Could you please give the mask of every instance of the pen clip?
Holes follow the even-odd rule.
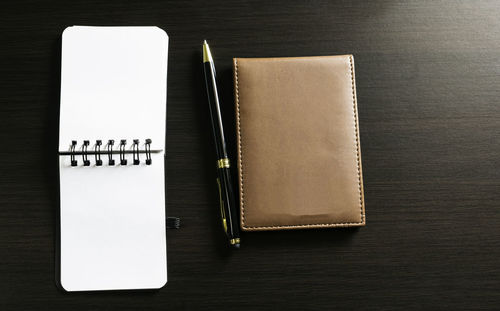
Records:
[[[219,193],[219,198],[221,215],[222,223],[224,231],[227,235],[227,223],[226,216],[224,208],[224,202],[222,198],[222,194],[220,181],[218,177],[217,180],[217,181]]]

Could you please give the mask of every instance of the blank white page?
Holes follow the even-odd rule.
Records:
[[[102,156],[103,166],[96,166],[94,156],[89,154],[90,166],[83,166],[82,156],[77,156],[78,166],[72,168],[69,156],[59,155],[60,183],[60,257],[61,286],[68,291],[77,291],[161,288],[167,281],[167,257],[166,242],[164,150],[166,122],[166,88],[168,37],[164,31],[156,27],[88,27],[74,26],[64,30],[62,45],[62,65],[59,151],[67,151],[72,140],[77,140],[80,151],[84,139],[90,140],[89,152],[93,147],[96,139],[102,139],[104,144],[110,139],[115,139],[115,151],[121,139],[127,139],[127,150],[131,147],[132,139],[140,139],[143,151],[145,138],[152,139],[151,149],[162,150],[152,154],[152,165],[145,165],[145,154],[140,154],[141,165],[132,165],[132,154],[127,154],[128,165],[120,166],[119,155],[114,154],[115,166],[109,166],[107,156]]]
[[[162,154],[152,154],[153,165],[108,166],[104,160],[104,166],[96,167],[70,166],[70,157],[60,157],[60,220],[61,286],[68,291],[160,288],[167,282],[164,176],[164,159]],[[132,161],[130,154],[127,162]]]
[[[164,149],[166,124],[166,114],[168,37],[164,31],[157,27],[96,27],[75,26],[66,28],[62,36],[61,88],[59,151],[68,151],[72,140],[81,141],[85,139],[95,142],[98,138],[104,141],[111,139],[127,139],[129,143],[134,139],[152,138],[154,149]]]

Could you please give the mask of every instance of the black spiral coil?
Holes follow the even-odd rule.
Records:
[[[146,139],[145,147],[146,153],[146,165],[151,165],[152,161],[151,156],[151,146],[152,140],[150,139]]]
[[[107,145],[108,163],[109,166],[114,166],[115,164],[115,159],[114,161],[112,152],[114,144],[114,140],[109,140]]]
[[[120,165],[127,165],[127,158],[126,160],[125,156],[126,140],[122,139],[120,142]]]
[[[133,142],[133,165],[138,165],[140,164],[139,153],[139,141],[138,139],[134,139]]]
[[[133,165],[137,166],[141,164],[140,154],[144,153],[146,158],[143,163],[147,165],[152,165],[152,153],[159,152],[160,150],[151,150],[152,139],[145,139],[144,150],[140,149],[140,139],[134,139],[131,148],[127,149],[127,139],[121,139],[118,150],[114,149],[115,141],[110,139],[103,147],[103,140],[96,140],[89,152],[90,140],[84,140],[81,148],[78,148],[78,142],[75,140],[71,141],[71,144],[69,148],[69,152],[61,152],[62,155],[70,155],[70,163],[73,168],[78,166],[77,156],[82,156],[83,166],[91,166],[91,161],[89,160],[89,156],[94,156],[95,162],[95,166],[103,166],[103,161],[102,157],[107,154],[108,161],[107,162],[109,166],[115,166],[115,159],[113,159],[113,154],[119,154],[120,165],[124,166],[128,165],[127,154],[132,154],[133,158]]]
[[[75,152],[76,147],[77,143],[77,141],[72,141],[72,143],[70,149],[71,155],[70,153],[71,166],[77,166],[77,162]]]
[[[102,144],[102,142],[101,140],[97,140],[95,146],[95,158],[96,166],[102,166],[103,161],[101,159],[101,152],[100,148]]]
[[[88,140],[84,140],[84,141],[82,149],[82,157],[84,166],[90,166],[90,161],[88,159],[88,147],[90,143]]]

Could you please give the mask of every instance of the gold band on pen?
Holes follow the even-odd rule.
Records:
[[[220,168],[228,168],[230,167],[230,163],[228,158],[222,158],[217,161],[217,167]]]
[[[232,245],[236,244],[240,244],[240,238],[236,238],[234,239],[230,239],[230,244]]]

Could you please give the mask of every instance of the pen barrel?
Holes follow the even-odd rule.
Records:
[[[224,133],[218,92],[217,90],[216,77],[215,71],[212,63],[208,62],[204,62],[204,73],[207,93],[207,97],[209,106],[211,123],[216,151],[217,159],[227,158],[227,152]]]
[[[225,214],[227,227],[226,232],[228,238],[231,244],[239,243],[240,234],[239,227],[239,222],[237,208],[235,199],[235,195],[233,189],[231,177],[231,173],[229,167],[221,167],[219,164],[217,171],[218,175],[220,190],[221,207],[223,215]],[[229,166],[229,162],[226,158],[228,165]]]

